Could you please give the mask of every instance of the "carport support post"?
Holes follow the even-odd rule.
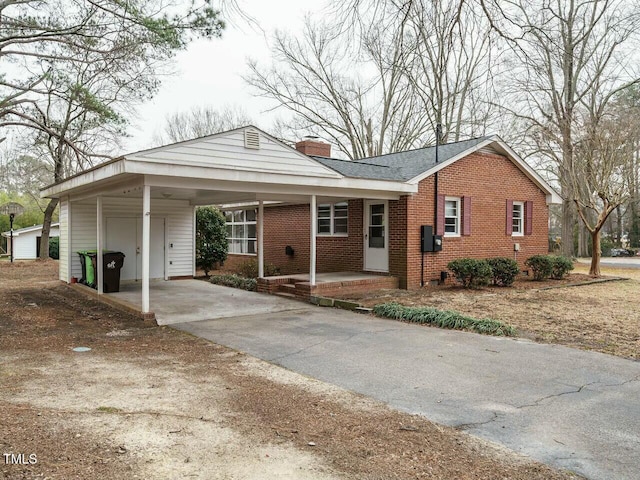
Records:
[[[142,313],[149,313],[150,309],[149,290],[150,245],[150,185],[144,185],[143,190],[143,205],[142,220],[143,218],[142,233]]]
[[[316,283],[316,245],[317,223],[317,206],[316,195],[311,195],[310,210],[311,226],[310,237],[310,268],[309,277],[310,285],[315,287]]]
[[[96,221],[97,229],[96,233],[97,243],[97,274],[96,281],[98,294],[104,294],[103,276],[104,272],[103,271],[103,234],[104,230],[103,219],[103,201],[102,196],[97,196],[97,200],[96,204],[97,208],[96,216],[97,222]]]
[[[259,279],[264,277],[264,237],[264,202],[260,199],[258,210],[258,275]]]

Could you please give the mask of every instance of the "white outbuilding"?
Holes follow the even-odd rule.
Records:
[[[19,229],[13,231],[13,256],[15,260],[32,260],[38,258],[39,254],[39,248],[43,225],[36,225]],[[59,237],[60,235],[59,223],[52,223],[50,230],[50,238]],[[10,243],[11,231],[2,232],[2,236],[7,238],[7,255],[11,255],[11,241]]]

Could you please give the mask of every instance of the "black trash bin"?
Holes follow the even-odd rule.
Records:
[[[103,292],[108,293],[119,292],[120,284],[120,273],[124,262],[125,254],[121,252],[105,252],[103,255]]]

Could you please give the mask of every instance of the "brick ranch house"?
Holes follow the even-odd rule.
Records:
[[[307,140],[295,144],[297,150],[346,177],[362,179],[395,181],[417,186],[417,193],[402,196],[397,200],[370,200],[359,198],[337,199],[317,206],[317,272],[351,271],[384,274],[399,278],[399,288],[414,289],[444,278],[448,261],[462,257],[485,258],[499,256],[515,258],[522,268],[527,257],[548,252],[548,204],[561,202],[558,194],[498,137],[488,136],[439,146],[437,164],[435,146],[352,161],[331,158],[331,145],[322,142]],[[309,267],[310,213],[308,204],[267,205],[264,210],[264,259],[278,268],[283,275],[306,273]],[[253,239],[246,235],[243,239],[234,237],[234,219],[255,219],[254,211],[226,210],[230,240],[230,255],[225,268],[232,269],[247,258],[246,253],[235,253],[244,246],[249,248]],[[430,226],[434,235],[442,236],[441,251],[422,252],[423,225]],[[252,221],[247,221],[244,232],[250,232]]]
[[[422,282],[438,279],[449,260],[463,256],[486,257],[502,255],[523,258],[547,251],[548,205],[561,200],[548,184],[498,137],[486,137],[440,146],[437,164],[433,147],[350,162],[331,158],[329,145],[312,141],[299,142],[295,149],[255,127],[250,126],[120,156],[43,189],[41,197],[60,199],[60,280],[71,284],[83,275],[78,250],[97,250],[97,294],[104,295],[103,249],[126,253],[120,279],[136,284],[141,290],[141,313],[152,315],[150,280],[193,278],[196,274],[195,249],[195,215],[197,205],[220,205],[229,207],[227,213],[231,257],[227,263],[254,257],[258,260],[260,286],[270,285],[264,274],[264,263],[276,264],[284,274],[306,274],[301,290],[310,294],[326,280],[317,277],[316,272],[349,272],[366,280],[351,282],[364,288],[376,279],[406,288],[418,288]],[[422,225],[432,226],[435,235],[442,235],[442,251],[425,253],[422,271],[421,234]]]

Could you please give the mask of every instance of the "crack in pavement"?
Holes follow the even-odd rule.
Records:
[[[630,379],[622,382],[614,384],[603,384],[599,381],[595,382],[591,382],[583,385],[579,387],[577,386],[573,386],[574,390],[567,391],[556,394],[553,394],[542,397],[534,401],[534,403],[517,406],[514,408],[520,409],[539,406],[544,401],[553,398],[571,394],[575,394],[580,393],[585,389],[589,390],[587,387],[600,384],[603,387],[618,387],[623,386],[629,383],[640,381],[640,374]]]
[[[630,379],[620,383],[612,384],[602,384],[602,387],[616,387],[623,386],[629,383],[640,381],[640,374],[639,374],[634,377]],[[594,383],[598,383],[600,382],[596,382]]]
[[[566,391],[555,394],[551,394],[540,398],[536,400],[531,404],[526,404],[515,407],[518,409],[528,408],[531,407],[538,407],[542,402],[551,398],[561,397],[562,396],[572,394],[576,394],[582,392],[582,390],[591,385],[596,384],[600,382],[590,382],[592,383],[585,384],[579,387],[574,386],[575,390]]]
[[[455,425],[453,428],[460,431],[464,431],[494,422],[498,419],[501,413],[494,411],[490,413],[494,416],[488,420],[481,422],[472,422],[463,424]]]

